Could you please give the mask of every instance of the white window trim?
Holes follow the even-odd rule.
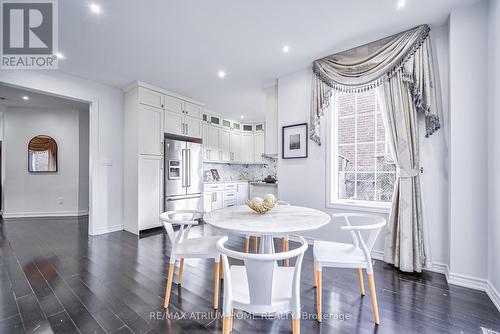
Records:
[[[337,110],[338,105],[337,100],[338,96],[338,92],[332,93],[331,112],[327,112],[325,119],[327,124],[326,129],[326,168],[326,207],[333,209],[357,211],[363,211],[377,213],[389,213],[392,205],[392,202],[383,202],[356,200],[339,199],[337,195],[339,191],[335,185],[332,188],[333,182],[337,180],[336,175],[338,175],[338,163],[337,159],[338,153],[338,146],[334,138],[333,134],[337,132],[338,123]]]

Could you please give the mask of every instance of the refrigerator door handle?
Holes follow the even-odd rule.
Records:
[[[182,187],[186,187],[186,173],[187,166],[186,155],[186,149],[182,149],[182,177],[181,175],[182,183]]]
[[[190,187],[191,185],[191,167],[192,169],[191,162],[191,150],[187,148],[186,153],[187,166],[186,181],[187,187]]]

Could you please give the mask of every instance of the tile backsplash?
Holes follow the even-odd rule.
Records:
[[[250,180],[261,181],[269,175],[273,176],[275,179],[277,176],[277,172],[276,159],[266,158],[265,159],[266,164],[262,165],[229,164],[219,163],[204,163],[203,166],[204,171],[204,175],[211,174],[206,172],[213,168],[217,169],[220,177],[222,181],[235,180],[241,180],[245,172],[249,174],[248,175]],[[207,180],[205,177],[205,181],[212,181],[211,178]]]

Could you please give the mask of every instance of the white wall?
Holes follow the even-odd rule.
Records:
[[[118,89],[57,71],[0,71],[0,82],[42,92],[83,101],[91,102],[90,110],[90,174],[91,192],[89,234],[98,234],[123,229],[122,214],[123,208],[122,201],[123,173],[122,162],[123,118],[123,92]]]
[[[3,158],[5,162],[4,202],[4,217],[63,215],[76,215],[78,211],[79,163],[79,112],[75,110],[59,110],[12,108],[8,107],[5,113],[5,134],[3,144]],[[27,169],[28,163],[27,147],[30,140],[37,135],[48,135],[56,141],[58,149],[58,171],[54,173],[29,173]],[[64,203],[57,203],[61,197]]]
[[[500,287],[500,261],[498,257],[500,253],[500,178],[499,172],[500,168],[500,127],[500,64],[498,63],[500,58],[500,1],[491,0],[489,3],[489,62],[489,111],[488,122],[489,126],[488,149],[489,160],[488,169],[488,205],[489,209],[488,214],[488,234],[489,238],[488,243],[489,247],[488,266],[488,278],[491,284],[496,291],[497,298],[499,297]],[[500,300],[497,299],[497,307],[500,307]]]
[[[266,105],[266,113],[265,144],[265,148],[266,154],[278,154],[278,123],[277,125],[278,117],[278,89],[277,82],[271,86],[265,88]]]
[[[422,146],[428,142],[432,147],[422,147],[422,164],[426,172],[422,178],[423,191],[426,191],[425,202],[430,242],[430,248],[433,262],[442,263],[447,263],[448,259],[447,194],[447,169],[446,162],[447,148],[445,131],[440,130],[429,139],[422,138]],[[322,123],[322,147],[309,140],[309,157],[305,159],[278,160],[279,197],[294,204],[317,208],[332,213],[342,210],[331,210],[326,208],[326,119]],[[311,69],[306,69],[278,79],[278,126],[280,132],[282,126],[298,123],[309,122],[311,79]],[[433,28],[431,35],[435,53],[438,81],[438,85],[443,85],[442,92],[438,87],[438,94],[444,96],[443,100],[447,102],[448,68],[448,41],[447,26]],[[336,241],[348,242],[351,238],[332,223],[308,235],[312,237]],[[375,37],[352,42],[348,45],[338,46],[337,52],[383,36]],[[383,252],[384,233],[382,233],[375,246],[374,251]],[[445,102],[442,110],[444,114],[443,123],[447,122],[448,116],[448,106]],[[281,155],[281,133],[278,146]],[[387,218],[388,214],[377,213]],[[442,124],[446,130],[448,124]]]
[[[486,1],[478,4],[458,9],[452,12],[450,18],[450,162],[450,177],[449,190],[450,202],[449,211],[450,233],[450,280],[454,281],[469,277],[487,278],[487,205],[488,201],[487,194],[487,108],[488,94],[487,77],[487,30]]]

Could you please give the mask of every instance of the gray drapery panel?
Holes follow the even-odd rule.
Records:
[[[433,108],[435,96],[433,82],[432,56],[430,47],[429,34],[430,28],[426,25],[422,25],[395,35],[317,60],[313,61],[312,99],[311,103],[310,138],[320,145],[320,122],[329,106],[333,90],[352,93],[366,91],[379,86],[398,73],[402,75],[412,96],[412,100],[418,112],[425,114],[426,120],[426,136],[432,135],[440,126],[437,110]],[[413,66],[406,66],[409,62]]]

